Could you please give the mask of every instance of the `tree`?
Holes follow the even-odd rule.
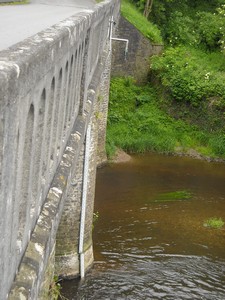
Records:
[[[146,18],[148,18],[151,11],[152,10],[153,0],[146,0],[145,2],[145,6],[143,14]]]

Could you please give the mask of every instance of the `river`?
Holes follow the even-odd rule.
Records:
[[[95,262],[93,267],[82,282],[76,280],[65,282],[63,286],[63,295],[70,299],[118,300],[122,299],[137,300],[147,299],[154,300],[160,299],[171,300],[195,299],[220,300],[225,300],[225,229],[211,229],[204,226],[205,220],[214,217],[222,218],[225,222],[225,164],[211,163],[186,157],[178,157],[155,154],[135,155],[129,163],[112,164],[98,170],[97,175],[95,210],[99,212],[99,218],[94,227],[93,237]],[[182,199],[173,198],[171,193],[178,192],[190,195]]]

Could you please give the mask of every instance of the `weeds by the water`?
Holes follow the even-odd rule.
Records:
[[[93,217],[92,230],[94,229],[95,224],[99,218],[99,212],[98,211],[93,213]]]
[[[61,293],[61,289],[62,289],[59,278],[58,276],[54,276],[54,278],[50,286],[49,291],[49,298],[53,300],[60,300],[58,299],[64,300],[68,300],[68,298],[64,297]]]
[[[173,118],[160,107],[163,100],[158,94],[156,89],[149,85],[143,86],[137,86],[132,78],[114,78],[111,82],[109,111],[107,135],[107,153],[112,155],[117,146],[125,151],[141,153],[149,151],[154,151],[168,154],[178,152],[186,153],[190,148],[205,156],[216,157],[225,157],[225,139],[224,134],[200,130],[197,126],[186,124],[183,120]]]
[[[219,218],[213,217],[205,221],[203,225],[206,227],[217,229],[219,229],[223,227],[225,223],[224,222],[222,219],[223,218]]]
[[[177,191],[165,193],[160,194],[156,197],[158,198],[153,201],[155,202],[169,202],[176,201],[189,200],[192,198],[192,194],[189,191],[183,190],[179,191]]]

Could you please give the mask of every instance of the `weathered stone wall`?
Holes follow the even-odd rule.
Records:
[[[54,244],[52,251],[49,256],[49,257],[45,271],[44,278],[43,276],[42,280],[38,295],[38,300],[42,300],[51,299],[55,292],[55,286],[57,282],[55,282],[54,278],[55,270],[54,265],[55,267],[55,246]]]
[[[81,165],[85,143],[86,129],[91,126],[91,137],[90,160],[87,185],[87,203],[88,207],[85,222],[84,249],[87,253],[87,267],[92,261],[92,245],[91,234],[96,163],[96,156],[98,136],[97,103],[99,96],[101,74],[106,70],[107,55],[109,40],[108,31],[110,18],[113,14],[116,20],[119,10],[119,0],[107,0],[95,6],[96,10],[81,13],[66,20],[7,50],[0,52],[0,167],[1,177],[0,186],[1,190],[0,205],[0,230],[1,234],[0,247],[0,271],[2,275],[0,283],[0,299],[37,299],[41,289],[48,280],[45,275],[52,272],[47,271],[55,245],[56,235],[62,214],[63,218],[61,223],[67,223],[70,232],[73,225],[69,220],[75,219],[75,236],[70,235],[67,239],[77,240],[78,225],[80,216],[80,207],[83,194],[83,173]],[[57,241],[56,251],[60,256],[68,254],[67,250],[62,251]],[[63,236],[68,229],[60,229],[58,237]],[[102,124],[102,131],[106,130]],[[65,210],[63,215],[65,201]]]
[[[134,26],[121,16],[116,30],[115,36],[119,38],[128,39],[129,43],[128,53],[125,60],[125,42],[113,41],[113,47],[112,68],[111,72],[112,76],[131,76],[135,78],[139,83],[146,83],[149,71],[149,57],[155,54],[159,54],[162,50],[162,45],[157,45],[151,44],[149,40],[142,35]]]
[[[106,135],[107,119],[108,115],[109,93],[110,86],[111,66],[111,55],[108,55],[106,59],[105,69],[104,70],[101,76],[99,91],[97,102],[98,107],[97,108],[98,131],[98,154],[97,156],[98,160],[97,162],[98,166],[107,162],[106,152],[105,147],[106,139]]]

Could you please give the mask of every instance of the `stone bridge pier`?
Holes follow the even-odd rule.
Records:
[[[120,0],[106,0],[96,5],[95,9],[75,15],[44,31],[6,50],[0,52],[0,208],[0,271],[2,275],[0,283],[0,299],[31,299],[50,299],[49,290],[54,274],[69,278],[80,276],[90,267],[93,261],[92,236],[92,225],[96,170],[97,164],[105,161],[105,141],[111,61],[110,32],[110,22],[112,15],[115,21],[119,16]]]

